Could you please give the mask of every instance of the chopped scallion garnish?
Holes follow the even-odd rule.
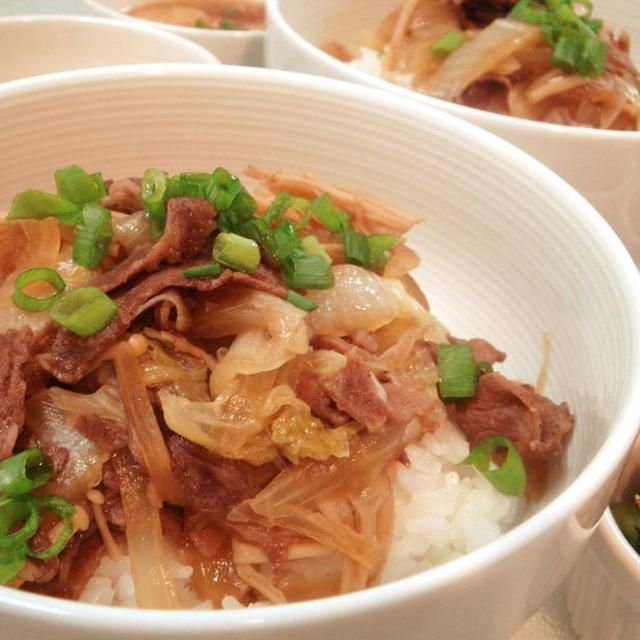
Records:
[[[118,305],[100,289],[96,287],[88,286],[75,289],[60,297],[50,309],[49,314],[50,318],[79,336],[90,336],[106,327],[118,309]]]
[[[13,496],[26,493],[48,482],[53,472],[53,465],[50,457],[37,448],[29,448],[0,462],[0,494],[7,496]]]
[[[444,401],[455,401],[474,397],[477,378],[477,366],[469,345],[438,344],[436,354],[436,362],[438,370],[438,388],[440,396]]]
[[[305,297],[293,291],[288,291],[286,296],[286,300],[295,306],[305,311],[311,312],[317,308],[317,304]]]
[[[319,256],[326,260],[329,263],[331,263],[331,257],[322,246],[318,240],[315,235],[306,235],[301,240],[301,246],[306,252],[310,254]]]
[[[38,267],[26,270],[18,275],[14,283],[14,291],[12,297],[13,303],[19,308],[26,311],[35,312],[44,310],[52,306],[64,290],[66,285],[63,279],[57,272],[52,269],[44,267]],[[37,282],[44,282],[50,285],[56,292],[45,297],[35,297],[24,293],[23,289],[27,286]]]
[[[526,471],[520,455],[509,439],[501,434],[485,438],[476,444],[471,450],[468,457],[463,460],[461,464],[470,464],[476,467],[498,491],[506,495],[523,497],[526,487]],[[501,465],[495,469],[490,468],[491,460],[494,453],[501,449],[506,449],[506,455]]]
[[[81,208],[69,200],[58,195],[32,189],[28,189],[19,193],[14,197],[9,211],[7,215],[7,220],[20,219],[43,219],[47,217],[54,217],[63,224],[71,226],[75,225],[80,219]]]
[[[212,254],[213,258],[219,263],[232,269],[248,272],[252,272],[256,270],[260,262],[260,253],[258,245],[254,240],[232,233],[221,232],[216,237],[213,245]]]
[[[42,551],[36,552],[27,547],[27,555],[41,559],[45,559],[50,558],[60,553],[67,543],[73,533],[73,523],[71,519],[75,511],[75,507],[64,498],[57,496],[48,496],[35,499],[38,512],[48,511],[57,515],[64,524],[58,535],[51,545]]]
[[[112,224],[110,211],[94,203],[87,203],[82,210],[82,218],[75,229],[73,237],[73,248],[72,257],[74,262],[88,269],[94,269],[99,266],[107,252],[112,238]]]
[[[75,511],[75,506],[64,498],[57,496],[36,497],[28,493],[33,489],[47,483],[52,474],[53,466],[51,459],[39,449],[30,448],[4,460],[0,465],[0,492],[3,496],[0,500],[0,584],[8,583],[18,574],[25,565],[28,556],[44,559],[55,556],[64,548],[74,531],[72,517]],[[60,518],[63,525],[56,538],[49,547],[39,552],[33,551],[28,543],[39,530],[41,515],[44,511],[52,512]]]
[[[327,289],[332,287],[334,282],[333,273],[330,265],[323,257],[311,254],[299,249],[294,249],[279,261],[282,276],[286,284],[293,289]]]
[[[153,168],[149,168],[144,173],[141,183],[140,196],[143,207],[148,212],[152,239],[156,240],[162,235],[166,219],[166,203],[168,199],[168,176],[163,172]]]
[[[510,18],[539,26],[547,43],[552,49],[551,63],[567,73],[575,73],[587,77],[600,77],[605,71],[606,43],[600,40],[598,33],[601,27],[601,21],[590,18],[591,4],[587,2],[580,3],[590,11],[586,16],[578,16],[574,11],[571,0],[520,0],[508,14]]]
[[[205,264],[187,268],[182,271],[185,278],[210,277],[216,277],[220,275],[222,271],[221,265],[216,263],[209,264]]]
[[[39,523],[39,516],[32,497],[28,495],[8,496],[0,499],[0,549],[4,550],[23,545],[36,533]]]
[[[76,165],[72,165],[63,169],[57,170],[54,175],[58,195],[68,200],[81,207],[87,203],[99,203],[102,197],[106,196],[106,191],[104,183],[100,174],[89,174],[83,169]]]
[[[389,257],[388,251],[398,239],[392,234],[376,234],[368,235],[354,230],[347,214],[339,210],[327,194],[322,195],[310,203],[312,213],[321,224],[339,236],[344,246],[344,258],[345,262],[359,265],[369,269],[378,270],[382,269]]]
[[[439,57],[444,58],[460,47],[466,40],[466,36],[462,31],[455,29],[451,29],[428,47],[433,53]]]

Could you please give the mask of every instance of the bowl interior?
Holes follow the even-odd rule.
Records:
[[[0,61],[0,82],[40,74],[107,65],[136,64],[157,62],[190,63],[216,63],[218,59],[204,48],[171,34],[120,21],[79,16],[26,16],[0,18],[0,38],[6,51],[20,51],[19,55],[2,57]]]

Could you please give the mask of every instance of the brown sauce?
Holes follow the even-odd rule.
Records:
[[[262,1],[252,0],[184,0],[174,1],[167,0],[160,2],[151,2],[128,8],[124,11],[133,17],[180,26],[232,30],[258,30],[264,28],[264,7]]]

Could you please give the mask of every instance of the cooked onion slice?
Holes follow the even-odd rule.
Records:
[[[161,497],[174,503],[179,502],[179,493],[178,486],[173,477],[168,451],[147,393],[142,371],[133,348],[128,341],[123,341],[113,351],[113,359],[121,394],[129,424],[152,482]]]
[[[132,456],[123,449],[112,458],[114,467],[119,481],[121,498],[126,522],[125,529],[137,607],[149,609],[173,609],[179,606],[176,589],[166,562],[159,509],[149,498],[150,481],[142,473]]]

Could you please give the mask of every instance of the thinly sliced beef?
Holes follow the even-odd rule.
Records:
[[[37,341],[32,331],[28,326],[18,330],[12,330],[0,335],[0,460],[11,455],[15,442],[23,427],[25,416],[25,398],[27,390],[28,371],[34,348],[36,348]]]
[[[331,398],[324,388],[318,376],[312,371],[310,367],[306,367],[298,371],[293,382],[293,387],[296,394],[299,398],[308,404],[313,414],[321,419],[326,421],[335,426],[343,425],[350,420],[349,415],[343,411],[341,411],[334,406]]]
[[[59,380],[66,383],[77,383],[96,365],[100,355],[126,332],[146,302],[161,291],[171,287],[190,289],[207,292],[216,289],[228,282],[233,282],[271,293],[280,297],[286,297],[286,289],[268,269],[261,267],[252,274],[225,270],[216,278],[185,278],[183,274],[184,267],[189,265],[183,265],[179,267],[168,267],[148,276],[122,294],[114,298],[119,307],[118,311],[105,329],[87,338],[78,336],[62,327],[57,328],[56,333],[49,348],[38,356],[40,366]]]
[[[471,446],[487,437],[500,434],[508,437],[520,453],[529,474],[528,490],[537,496],[545,483],[549,464],[561,451],[562,446],[574,426],[574,419],[566,403],[557,404],[537,393],[532,386],[512,381],[497,373],[489,373],[481,376],[478,381],[475,397],[457,405],[452,413],[456,422],[465,434]]]
[[[126,424],[103,418],[95,414],[79,414],[73,419],[71,426],[95,444],[99,448],[110,452],[127,445],[128,439]]]
[[[515,5],[518,0],[453,0],[454,5],[459,6],[461,10],[461,16],[465,27],[482,27],[486,26],[494,20],[498,18],[505,17]]]
[[[219,524],[224,524],[229,510],[235,505],[246,499],[252,498],[274,478],[279,470],[271,463],[255,466],[240,460],[227,459],[212,454],[202,447],[174,434],[169,438],[168,447],[173,470],[185,496],[186,506],[208,515]]]
[[[215,212],[212,205],[203,198],[175,198],[167,202],[167,218],[164,232],[160,239],[153,245],[138,247],[124,260],[113,268],[93,280],[90,285],[100,287],[104,292],[112,291],[140,273],[156,271],[162,263],[174,264],[202,256],[210,244],[209,238],[215,227]]]
[[[383,388],[367,367],[355,359],[348,357],[346,366],[334,377],[323,383],[324,388],[327,393],[334,401],[338,409],[350,415],[357,421],[366,426],[369,431],[375,432],[381,430],[388,417],[388,408],[386,404],[386,395]]]
[[[125,178],[106,183],[108,194],[106,198],[102,200],[101,205],[108,209],[125,213],[133,213],[142,210],[143,206],[140,197],[140,179]]]

